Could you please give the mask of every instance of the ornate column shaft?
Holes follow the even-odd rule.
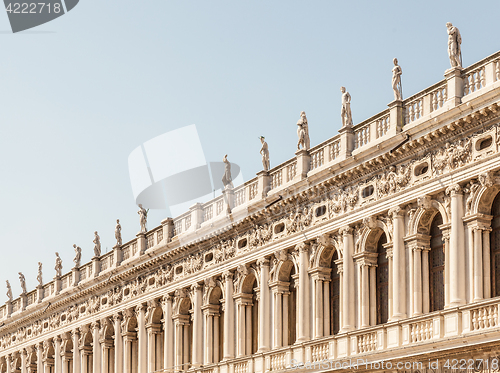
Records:
[[[121,325],[122,317],[119,313],[113,316],[114,330],[114,345],[115,349],[114,368],[115,373],[123,371],[123,355],[124,357],[123,348],[123,340],[121,330]]]
[[[138,372],[147,372],[147,334],[145,326],[145,306],[141,304],[137,306],[135,310],[137,321],[137,327],[138,349]]]
[[[429,276],[429,267],[428,254],[431,248],[424,248],[422,251],[422,290],[422,313],[429,313],[430,307],[430,299]]]
[[[241,357],[245,355],[246,350],[245,341],[246,343],[245,332],[245,305],[241,303],[239,303],[238,305],[237,303],[238,315],[238,357]]]
[[[354,268],[353,258],[354,244],[353,231],[351,227],[345,226],[340,231],[343,237],[343,262],[342,310],[342,319],[343,317],[342,328],[343,332],[354,330],[354,322],[353,318],[354,310]]]
[[[288,316],[289,312],[288,306],[289,300],[289,292],[283,292],[282,295],[282,312],[283,316],[282,325],[282,344],[283,346],[287,346],[290,344],[288,331],[289,333],[289,327],[293,327],[294,326],[289,326],[289,320]]]
[[[202,288],[199,284],[194,284],[191,289],[192,293],[193,305],[194,314],[193,312],[193,333],[192,356],[192,366],[197,367],[201,366],[202,364],[203,339],[202,328],[202,313],[201,309],[202,303]]]
[[[413,273],[414,277],[413,282],[413,300],[414,310],[413,315],[422,315],[422,279],[423,277],[421,261],[421,254],[422,248],[418,247],[413,247]]]
[[[244,306],[246,311],[246,322],[245,329],[246,339],[245,343],[246,349],[246,355],[251,355],[252,351],[252,309],[253,305],[251,304],[246,304],[248,305]]]
[[[220,343],[219,338],[219,330],[220,326],[219,325],[220,319],[219,314],[217,314],[213,316],[213,327],[214,331],[213,340],[213,357],[214,355],[213,362],[215,363],[219,362],[220,358],[219,343]]]
[[[172,297],[168,295],[163,298],[162,304],[164,319],[163,317],[164,333],[164,369],[168,371],[173,368],[174,364],[174,326],[172,320]],[[114,372],[117,373],[117,371]]]
[[[309,313],[309,308],[310,304],[309,302],[310,296],[308,267],[309,261],[309,244],[302,243],[297,245],[297,248],[299,252],[299,291],[298,302],[299,306],[298,325],[298,337],[297,341],[302,342],[310,339],[309,324],[310,320]]]
[[[261,352],[268,351],[270,348],[270,310],[269,279],[269,260],[265,258],[261,258],[256,262],[260,267],[260,289],[259,312],[259,346],[258,351]]]
[[[35,345],[37,357],[37,372],[43,373],[43,344],[40,342]],[[73,372],[76,373],[76,372],[77,371]]]
[[[54,339],[53,345],[54,349],[54,367],[55,373],[62,373],[61,349],[61,337],[57,335]]]
[[[369,275],[368,277],[369,266],[362,262],[361,267],[361,285],[362,289],[361,306],[361,327],[369,327],[369,304],[370,300],[369,295]]]
[[[93,360],[93,369],[92,373],[101,373],[101,352],[99,340],[99,335],[100,325],[98,321],[94,321],[91,326],[92,330],[93,344],[92,348]]]
[[[319,338],[323,336],[323,310],[324,312],[323,303],[323,281],[318,278],[315,281],[315,309],[315,338]]]
[[[329,285],[329,281],[325,280],[323,282],[323,317],[324,321],[323,326],[323,335],[326,336],[330,335],[330,298]]]
[[[224,283],[225,287],[225,299],[224,304],[225,308],[224,315],[224,359],[230,359],[234,357],[234,311],[233,288],[233,282],[232,284],[233,274],[228,271],[223,274]]]
[[[483,299],[483,265],[482,256],[483,252],[482,233],[483,235],[482,229],[477,227],[473,229],[474,241],[474,261],[473,259],[474,277],[473,281],[474,287],[474,301],[478,301]],[[469,264],[472,265],[472,263]]]
[[[450,277],[449,281],[450,295],[450,306],[457,306],[465,304],[465,253],[464,238],[463,211],[463,196],[461,187],[456,184],[447,188],[447,194],[451,194],[451,225],[450,240],[449,261]]]
[[[210,314],[209,309],[204,309],[205,329],[205,344],[204,363],[205,365],[213,363],[213,345],[212,341],[214,340],[213,325],[213,316]]]
[[[80,335],[78,329],[76,329],[71,331],[71,334],[73,346],[72,355],[73,353],[72,366],[72,373],[81,373],[80,370],[81,366],[79,348],[78,350],[79,342],[79,337]]]
[[[370,325],[376,325],[377,321],[377,317],[376,286],[376,266],[373,265],[369,267],[370,283]]]
[[[483,288],[484,298],[491,298],[491,284],[490,261],[490,230],[486,228],[483,232],[483,275],[484,279]]]
[[[392,219],[393,223],[393,278],[398,279],[393,282],[393,308],[392,320],[399,320],[406,317],[406,270],[404,244],[404,210],[397,206],[389,210],[389,215]]]
[[[276,287],[274,295],[275,300],[274,307],[275,312],[274,321],[274,329],[275,333],[274,348],[278,348],[282,346],[282,337],[283,331],[282,322],[283,318],[282,307],[282,295]]]

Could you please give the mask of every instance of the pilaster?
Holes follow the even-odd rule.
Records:
[[[339,159],[344,160],[351,156],[353,149],[354,151],[355,139],[354,133],[353,126],[343,126],[339,131],[340,135],[340,146]]]
[[[267,171],[263,171],[263,170],[257,173],[257,197],[258,199],[265,198],[270,189],[270,179],[269,172]]]
[[[388,135],[392,136],[402,131],[404,124],[404,115],[403,102],[400,100],[395,100],[388,104],[389,110],[389,120],[390,126],[388,133]]]
[[[454,107],[459,105],[463,96],[463,87],[462,68],[458,67],[447,69],[444,75],[446,80],[447,86],[447,102],[450,106]]]

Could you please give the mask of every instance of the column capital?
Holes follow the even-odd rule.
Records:
[[[353,228],[347,225],[345,226],[344,226],[339,229],[339,233],[343,236],[353,235]]]
[[[92,322],[90,327],[92,331],[93,332],[97,330],[98,332],[100,328],[100,323],[97,319],[96,321]]]
[[[269,259],[265,257],[264,257],[257,259],[257,265],[261,267],[265,267],[265,266],[269,267],[270,263]]]
[[[406,211],[406,210],[400,207],[400,206],[396,206],[389,209],[388,214],[392,219],[395,219],[399,217],[403,217]]]
[[[451,196],[452,197],[456,195],[461,195],[463,194],[463,190],[461,186],[458,184],[453,184],[449,186],[448,186],[446,190],[446,194]]]
[[[225,282],[229,280],[230,281],[232,281],[234,274],[233,272],[229,271],[225,271],[222,275],[222,277]]]
[[[299,252],[308,252],[309,250],[310,244],[305,242],[301,242],[295,246],[295,250]]]

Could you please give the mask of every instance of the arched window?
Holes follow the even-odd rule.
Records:
[[[490,271],[491,281],[491,296],[493,297],[500,296],[500,192],[493,201],[491,213],[493,217],[491,224],[492,230],[490,236],[490,261],[491,267]]]
[[[442,232],[439,226],[443,224],[442,216],[439,212],[434,218],[431,225],[430,232],[431,238],[430,242],[429,263],[429,272],[430,302],[430,312],[444,309],[444,301],[445,297],[444,290],[444,266],[445,262],[444,249],[444,242]]]
[[[336,250],[332,258],[331,265],[332,271],[331,271],[330,294],[330,334],[333,335],[338,333],[340,329],[340,275],[338,272],[338,268],[335,262],[338,258]]]
[[[377,324],[385,324],[388,320],[388,295],[389,275],[389,271],[387,255],[387,251],[384,245],[388,241],[384,232],[378,240],[377,248],[377,252],[376,285],[376,296],[377,318]]]

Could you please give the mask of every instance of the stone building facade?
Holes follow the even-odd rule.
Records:
[[[342,127],[339,134],[310,149],[299,149],[293,158],[206,203],[193,205],[188,212],[174,219],[165,219],[161,225],[66,273],[0,307],[0,373],[129,373],[191,371],[207,373],[256,373],[288,369],[443,372],[448,370],[499,371],[500,254],[500,123],[500,51],[466,68],[447,69],[444,80],[404,100],[392,102],[386,110],[356,125]]]

